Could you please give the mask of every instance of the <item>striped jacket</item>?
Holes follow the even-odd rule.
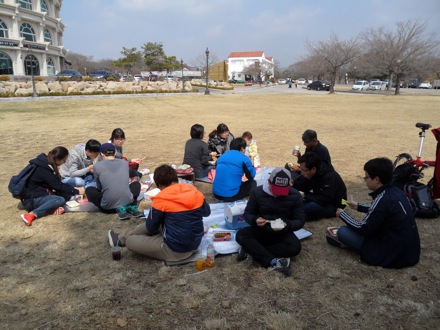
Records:
[[[340,218],[346,223],[349,228],[365,237],[363,245],[360,252],[361,260],[372,265],[390,268],[400,268],[412,266],[418,263],[420,256],[420,241],[417,227],[411,206],[405,193],[396,187],[389,185],[385,185],[369,195],[374,199],[370,205],[358,203],[358,211],[366,214],[364,218],[360,221],[352,218],[348,213],[344,212],[340,213]]]

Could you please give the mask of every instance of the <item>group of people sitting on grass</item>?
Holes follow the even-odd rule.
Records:
[[[142,175],[136,169],[143,159],[128,159],[123,156],[122,146],[125,141],[125,132],[119,128],[112,131],[111,139],[102,145],[98,140],[91,139],[84,143],[80,143],[73,148],[70,153],[65,147],[59,146],[50,151],[47,155],[43,153],[29,161],[35,165],[35,170],[28,180],[25,188],[21,197],[21,202],[27,212],[20,216],[26,225],[31,226],[34,220],[49,214],[59,215],[64,213],[64,205],[76,196],[85,194],[90,202],[94,204],[103,212],[116,212],[121,220],[131,216],[138,217],[144,216],[137,208],[137,198],[140,194],[141,186],[138,180],[129,180]]]
[[[194,169],[196,178],[205,178],[213,168],[215,172],[212,188],[214,196],[220,200],[228,202],[248,198],[243,217],[249,226],[238,230],[235,239],[241,246],[236,259],[241,262],[249,255],[261,265],[290,276],[290,259],[301,252],[301,243],[293,232],[303,227],[306,221],[337,217],[345,223],[326,238],[330,244],[351,249],[359,253],[362,260],[372,265],[394,268],[401,268],[415,265],[420,259],[420,242],[416,222],[410,205],[405,193],[392,185],[393,165],[388,158],[377,158],[369,160],[364,166],[365,175],[364,179],[373,199],[370,205],[347,199],[346,185],[333,167],[328,149],[318,141],[316,131],[306,130],[301,137],[306,148],[304,154],[296,153],[297,162],[286,164],[284,168],[275,168],[261,185],[257,186],[255,178],[258,166],[255,162],[259,153],[250,154],[251,146],[257,146],[250,133],[246,131],[241,138],[234,138],[226,125],[221,124],[210,134],[207,144],[204,140],[205,133],[202,125],[194,124],[190,131],[191,139],[186,142],[183,163],[191,165]],[[29,181],[27,192],[21,200],[29,213],[22,215],[23,221],[29,226],[34,219],[50,213],[61,214],[62,205],[74,195],[86,193],[88,199],[104,212],[116,211],[121,219],[131,216],[138,217],[144,216],[137,208],[140,185],[138,180],[129,180],[132,176],[140,178],[136,170],[130,172],[127,160],[122,159],[122,146],[125,136],[120,128],[110,141],[101,145],[95,139],[79,145],[69,154],[65,148],[59,147],[32,160],[38,167]],[[107,235],[111,246],[126,246],[132,251],[161,260],[172,261],[181,261],[196,253],[204,234],[203,217],[210,216],[210,208],[201,192],[192,185],[179,182],[175,169],[168,165],[161,165],[154,170],[154,181],[160,191],[152,200],[152,206],[146,221],[124,235],[110,230]],[[358,221],[343,209],[347,206],[367,215]],[[281,219],[284,227],[273,229],[273,220]],[[132,159],[135,164],[141,163],[142,159]]]

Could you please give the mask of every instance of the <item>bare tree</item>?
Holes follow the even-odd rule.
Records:
[[[319,63],[319,66],[324,68],[325,72],[329,73],[330,79],[330,93],[334,93],[334,87],[337,74],[341,67],[350,63],[360,54],[360,42],[358,41],[358,37],[354,37],[348,40],[340,40],[336,34],[332,34],[329,40],[316,42],[306,41],[306,47],[310,57],[315,63]]]
[[[204,52],[198,55],[193,59],[190,62],[191,65],[201,71],[206,71],[206,67],[207,63],[206,58],[206,53]],[[210,51],[208,58],[208,70],[215,64],[219,62],[221,62],[220,61],[216,54],[211,52]]]
[[[367,50],[371,55],[370,59],[374,61],[374,65],[389,76],[389,88],[391,87],[392,75],[395,74],[396,78],[396,85],[395,94],[400,94],[400,82],[403,75],[414,71],[417,64],[422,64],[423,60],[433,55],[438,48],[438,42],[434,38],[434,34],[426,34],[426,23],[419,20],[409,20],[405,22],[396,22],[396,32],[387,31],[382,27],[376,29],[372,29],[363,35]]]

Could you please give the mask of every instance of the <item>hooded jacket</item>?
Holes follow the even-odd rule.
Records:
[[[88,167],[93,164],[93,159],[89,158],[86,154],[85,147],[85,143],[80,143],[73,148],[69,153],[67,161],[60,167],[59,171],[62,178],[79,177],[85,176],[89,171]]]
[[[367,214],[361,221],[353,219],[348,213],[344,212],[340,213],[340,218],[346,223],[349,228],[365,237],[360,253],[361,259],[368,264],[390,268],[401,268],[415,265],[419,261],[420,255],[420,241],[417,227],[411,206],[405,193],[399,189],[391,185],[385,185],[370,194],[373,199],[371,205],[358,203],[358,211]]]
[[[161,228],[163,233],[164,240],[172,251],[182,253],[196,250],[199,246],[204,233],[203,217],[209,216],[211,212],[209,206],[206,202],[203,194],[197,190],[194,186],[183,183],[178,184],[176,183],[163,189],[159,194],[152,198],[152,209],[146,222],[148,232],[155,233]]]
[[[22,200],[25,205],[27,204],[24,201],[35,198],[43,197],[51,194],[55,194],[63,197],[67,200],[80,192],[72,186],[61,182],[57,177],[53,168],[49,165],[46,153],[42,153],[34,159],[30,160],[30,163],[36,165],[37,167],[35,171],[28,180]]]
[[[346,206],[341,204],[342,199],[347,199],[346,186],[339,174],[331,166],[322,161],[320,170],[309,180],[302,175],[295,179],[293,185],[296,189],[305,193],[304,200],[308,202],[315,202],[322,206],[325,206],[330,204],[338,208],[343,208]]]

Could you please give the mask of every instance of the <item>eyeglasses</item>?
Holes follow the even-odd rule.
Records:
[[[363,178],[364,180],[365,181],[370,178],[372,177],[366,176]]]
[[[303,172],[307,172],[311,170],[309,169],[304,169],[300,167],[300,171]]]

